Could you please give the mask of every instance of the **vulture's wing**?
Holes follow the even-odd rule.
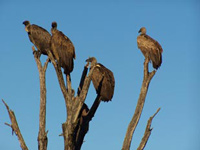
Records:
[[[161,45],[155,40],[149,36],[147,35],[142,35],[144,34],[140,35],[139,35],[137,39],[138,47],[141,50],[145,57],[149,56],[153,64],[153,66],[156,70],[161,65],[162,61],[162,50],[163,52]]]
[[[31,41],[37,48],[37,49],[42,50],[40,51],[44,54],[47,54],[46,50],[49,49],[50,45],[50,42],[51,36],[49,32],[43,28],[33,24],[33,25],[30,26],[30,29],[28,33],[29,35],[29,37]]]

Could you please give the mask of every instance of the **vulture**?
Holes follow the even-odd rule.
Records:
[[[47,51],[50,50],[50,44],[51,36],[49,32],[43,28],[37,25],[33,24],[31,25],[29,21],[24,21],[23,23],[25,26],[25,30],[28,34],[30,40],[36,47],[39,52],[39,54],[47,55]]]
[[[148,57],[152,63],[154,69],[155,67],[156,71],[161,65],[162,61],[162,54],[163,50],[160,44],[155,40],[146,34],[146,28],[144,27],[142,27],[139,31],[138,33],[142,33],[137,37],[137,43],[138,47],[141,51],[145,57],[146,58]]]
[[[74,64],[74,60],[76,56],[75,53],[75,49],[73,44],[70,39],[61,32],[62,31],[57,30],[57,24],[56,22],[52,22],[52,26],[51,31],[52,35],[51,40],[51,50],[54,56],[54,57],[59,65],[64,69],[64,72],[66,75],[69,74],[73,71]]]
[[[115,82],[114,76],[112,72],[104,66],[102,64],[98,63],[97,62],[96,58],[92,57],[89,58],[85,61],[87,62],[91,62],[91,68],[94,67],[95,67],[92,74],[92,80],[95,90],[96,88],[97,95],[98,93],[101,97],[101,100],[105,102],[107,102],[111,100],[113,96],[114,92]]]

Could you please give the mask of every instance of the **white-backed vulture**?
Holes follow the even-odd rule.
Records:
[[[51,31],[52,35],[51,40],[51,50],[55,58],[60,66],[64,69],[64,73],[66,74],[70,74],[73,70],[74,64],[74,60],[76,56],[75,53],[75,49],[73,44],[70,39],[61,32],[62,31],[57,30],[57,24],[56,22],[52,22],[52,26]]]
[[[113,96],[114,92],[115,82],[114,76],[112,72],[104,66],[102,64],[98,63],[97,62],[96,58],[92,57],[91,57],[86,60],[87,62],[91,62],[91,68],[94,67],[95,67],[92,74],[92,81],[98,95],[99,94],[101,96],[101,100],[103,101],[107,101],[107,102],[111,100]]]
[[[28,34],[30,41],[35,45],[37,49],[40,53],[41,54],[47,55],[47,51],[51,50],[50,49],[50,42],[51,36],[49,32],[43,28],[37,25],[33,24],[31,25],[29,21],[24,21],[23,23],[25,26],[25,30]]]
[[[162,60],[162,54],[163,50],[160,44],[155,40],[146,34],[146,28],[144,27],[142,27],[139,31],[138,33],[142,33],[137,37],[137,41],[138,47],[141,51],[145,57],[145,58],[148,57],[151,61],[153,65],[153,68],[157,69],[161,66]]]

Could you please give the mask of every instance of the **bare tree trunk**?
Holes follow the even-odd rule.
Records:
[[[65,101],[67,113],[66,123],[65,121],[62,125],[62,126],[64,141],[64,146],[65,150],[78,150],[77,147],[77,143],[76,139],[80,139],[77,136],[77,129],[80,125],[81,113],[82,113],[81,110],[83,106],[85,100],[90,84],[91,80],[91,76],[93,69],[91,69],[87,77],[86,76],[88,68],[88,63],[84,68],[84,69],[81,81],[79,87],[78,94],[75,98],[74,93],[74,91],[71,86],[71,83],[70,76],[68,73],[66,76],[67,84],[65,85],[63,77],[60,66],[58,66],[51,52],[48,52],[48,55],[55,69],[57,75],[61,90],[63,94]],[[67,91],[66,89],[67,86]]]
[[[84,68],[82,78],[79,87],[79,95],[76,96],[76,97],[68,92],[68,97],[70,98],[70,101],[67,106],[68,112],[67,110],[68,113],[66,122],[62,124],[63,134],[64,138],[65,150],[80,150],[81,147],[83,142],[84,137],[86,134],[88,130],[89,126],[89,121],[92,119],[86,119],[87,117],[87,112],[83,113],[83,111],[86,111],[84,108],[84,102],[90,85],[91,79],[92,70],[91,69],[87,77],[86,76],[87,70],[86,72],[88,64]],[[71,89],[70,84],[68,85],[67,84],[68,90],[68,91]],[[67,76],[67,83],[70,83],[69,79]],[[90,111],[88,110],[87,110],[88,113]]]
[[[45,76],[45,72],[41,72],[39,73],[40,75],[40,106],[39,121],[39,125],[38,142],[38,150],[47,150],[47,141],[48,143],[47,132],[45,131],[46,125],[46,91]]]
[[[38,142],[38,150],[47,150],[47,145],[48,141],[46,129],[46,71],[48,64],[50,60],[49,57],[46,61],[43,67],[38,54],[38,51],[35,50],[34,45],[32,48],[34,55],[35,60],[38,68],[39,73],[40,87],[40,104],[39,121],[39,125]]]
[[[48,57],[43,67],[40,60],[40,56],[33,46],[32,48],[39,73],[40,85],[40,103],[39,122],[38,145],[38,150],[47,150],[47,145],[48,141],[46,129],[46,70],[50,59],[54,67],[57,75],[61,90],[63,94],[65,101],[67,116],[66,121],[62,125],[64,141],[64,150],[80,150],[83,143],[84,138],[89,129],[89,123],[93,118],[95,113],[98,108],[101,101],[100,99],[100,95],[97,96],[90,110],[84,102],[86,98],[91,81],[91,78],[93,70],[91,68],[87,77],[87,74],[89,63],[85,65],[80,83],[76,98],[74,95],[74,91],[71,86],[70,74],[66,74],[66,85],[65,85],[62,72],[60,66],[57,64],[50,51],[48,53]],[[21,146],[23,150],[29,150],[26,146],[17,124],[16,119],[11,123],[15,125],[9,125],[15,132],[19,139]],[[15,113],[10,112],[8,107],[4,101],[4,103],[10,115]],[[13,114],[10,118],[13,120]]]
[[[156,72],[155,70],[150,73],[149,74],[148,67],[149,60],[150,59],[146,58],[144,64],[144,74],[143,81],[140,93],[138,100],[137,106],[136,107],[135,112],[132,118],[130,123],[129,124],[126,134],[123,144],[122,150],[129,150],[130,148],[131,143],[133,134],[136,128],[140,118],[143,108],[145,101],[146,96],[148,91],[148,87],[150,83],[151,79],[152,79]]]
[[[64,123],[63,122],[62,126],[64,137],[64,150],[75,150],[75,145],[74,134],[73,136],[74,132],[74,127],[69,119]]]
[[[62,92],[64,97],[67,111],[67,117],[66,122],[63,123],[62,126],[64,141],[64,149],[67,150],[80,150],[81,146],[82,146],[83,140],[89,128],[89,123],[94,116],[95,113],[101,101],[100,102],[100,97],[98,94],[91,109],[88,109],[87,105],[84,103],[86,98],[91,81],[91,78],[94,68],[91,68],[88,74],[87,76],[87,74],[89,63],[86,64],[83,71],[77,94],[78,95],[74,96],[74,91],[71,86],[71,82],[69,73],[66,76],[67,84],[65,85],[61,69],[57,64],[51,53],[52,52],[48,52],[48,55],[51,61],[54,66],[58,79],[60,86]]]

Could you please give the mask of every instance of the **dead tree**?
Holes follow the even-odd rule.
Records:
[[[61,90],[63,94],[65,100],[67,115],[66,121],[62,124],[63,134],[64,140],[65,150],[78,150],[82,147],[83,140],[89,128],[89,123],[92,119],[100,103],[100,97],[98,94],[90,110],[84,102],[86,98],[88,90],[91,80],[91,75],[94,69],[90,69],[89,73],[87,76],[88,68],[88,63],[85,65],[80,83],[76,97],[74,91],[71,86],[71,80],[67,77],[67,83],[65,86],[63,75],[59,66],[55,60],[50,52],[48,53],[49,57],[43,67],[39,57],[39,56],[33,46],[32,48],[39,73],[40,85],[40,105],[39,122],[38,145],[38,150],[46,150],[48,141],[47,135],[48,131],[46,131],[46,75],[45,75],[48,64],[50,60],[54,66],[57,75]],[[9,125],[18,137],[22,150],[28,150],[19,128],[13,111],[9,108],[7,104],[3,101],[8,111],[11,122],[10,126],[7,122],[6,125]]]
[[[38,142],[38,150],[47,150],[47,146],[48,140],[47,135],[48,131],[46,131],[46,72],[48,64],[50,60],[49,57],[46,61],[43,67],[42,64],[40,60],[39,55],[37,55],[37,51],[35,50],[34,45],[32,48],[34,56],[38,69],[39,73],[40,89],[40,104],[39,121],[39,125]]]
[[[65,102],[67,116],[66,119],[62,125],[62,135],[64,139],[64,150],[80,150],[83,143],[84,138],[89,129],[89,123],[92,119],[94,117],[95,113],[99,106],[101,101],[101,96],[97,94],[96,98],[93,103],[92,107],[90,109],[85,103],[85,101],[91,81],[91,76],[93,72],[94,68],[91,68],[88,74],[88,68],[89,64],[87,63],[84,67],[78,90],[76,96],[74,90],[71,86],[71,81],[69,77],[70,76],[66,76],[66,83],[65,85],[63,74],[60,67],[55,60],[51,52],[48,52],[48,58],[43,67],[39,56],[36,51],[33,46],[33,51],[35,60],[38,68],[39,73],[40,85],[40,105],[39,122],[38,145],[38,150],[47,150],[48,139],[47,136],[48,131],[46,131],[46,80],[45,76],[49,60],[53,65],[55,69],[58,80]],[[143,108],[145,101],[146,96],[150,82],[154,75],[155,75],[156,71],[149,72],[148,65],[150,59],[146,58],[144,64],[144,74],[143,81],[135,112],[131,121],[128,127],[127,131],[122,148],[122,150],[129,150],[130,148],[132,137],[140,118]],[[22,150],[28,150],[17,123],[17,121],[13,111],[9,108],[7,104],[3,101],[5,105],[9,115],[12,124],[5,123],[12,128],[12,130],[17,136],[19,140]],[[138,150],[143,150],[147,142],[151,132],[151,123],[154,117],[160,109],[157,110],[157,111],[148,121],[144,135],[138,148]],[[98,89],[101,90],[101,87]]]
[[[39,73],[40,87],[40,105],[39,120],[39,124],[38,143],[38,150],[47,150],[47,145],[48,141],[46,127],[46,75],[46,71],[48,64],[49,60],[50,61],[49,57],[44,64],[44,66],[43,67],[38,54],[38,51],[35,50],[34,45],[32,48],[34,56],[38,69]],[[22,150],[28,150],[28,148],[26,145],[19,128],[18,125],[16,118],[13,111],[11,110],[10,109],[4,100],[3,102],[5,105],[9,114],[10,119],[11,121],[11,125],[10,125],[6,123],[8,125],[9,125],[18,137]]]
[[[17,120],[14,113],[5,102],[2,98],[2,100],[3,102],[6,107],[6,108],[8,112],[11,123],[11,125],[7,123],[4,123],[7,125],[11,127],[12,129],[12,135],[14,131],[14,133],[15,133],[18,138],[20,145],[21,149],[24,150],[28,150],[28,147],[27,147],[22,135],[20,129],[18,125]]]
[[[149,61],[149,57],[145,58],[144,67],[144,73],[142,85],[136,108],[135,107],[135,112],[128,126],[128,127],[124,140],[122,148],[122,150],[129,150],[130,148],[133,135],[138,123],[141,116],[141,115],[145,101],[148,90],[149,85],[151,80],[155,74],[157,72],[154,70],[151,72],[150,73],[148,67]],[[150,129],[151,122],[153,118],[157,113],[160,109],[158,109],[155,115],[153,115],[147,125],[145,133],[140,145],[138,148],[138,150],[142,150],[146,144],[150,135],[150,133],[152,129]]]
[[[102,97],[98,94],[91,108],[89,110],[86,104],[84,102],[86,98],[90,84],[91,80],[91,76],[94,68],[91,68],[87,76],[88,68],[89,64],[87,63],[84,68],[76,97],[74,91],[71,86],[71,81],[67,75],[66,78],[67,83],[65,86],[63,75],[60,68],[53,57],[51,52],[49,52],[48,55],[55,69],[63,96],[64,96],[67,113],[67,117],[65,122],[62,124],[63,134],[64,140],[65,150],[78,150],[80,149],[83,142],[84,137],[87,132],[89,127],[89,123],[94,116],[95,113],[101,101],[100,98]]]

